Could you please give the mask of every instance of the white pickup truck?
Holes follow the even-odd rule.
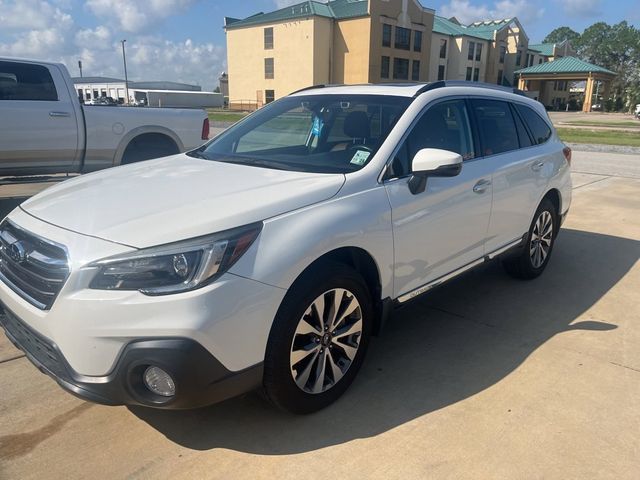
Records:
[[[66,67],[62,64],[0,57],[0,175],[35,175],[59,173],[83,173],[147,159],[165,156],[196,148],[208,138],[209,122],[205,111],[195,109],[137,108],[86,106],[81,105]]]

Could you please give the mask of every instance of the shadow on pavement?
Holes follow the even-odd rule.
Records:
[[[203,409],[190,411],[164,411],[131,407],[132,412],[171,440],[187,448],[202,450],[221,448],[267,455],[301,453],[353,440],[377,435],[411,420],[465,399],[490,387],[504,378],[525,361],[538,347],[557,334],[578,329],[598,332],[615,329],[616,325],[593,321],[573,322],[620,281],[640,257],[640,242],[613,236],[563,229],[559,237],[549,268],[539,279],[529,282],[511,280],[496,261],[454,281],[397,311],[380,338],[373,341],[363,368],[353,385],[339,401],[325,410],[309,416],[294,416],[277,411],[257,395],[248,395]]]

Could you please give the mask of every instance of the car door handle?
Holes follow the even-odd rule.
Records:
[[[480,180],[475,184],[473,188],[473,192],[480,194],[485,192],[487,188],[491,185],[491,181],[489,180],[481,179],[483,180]]]
[[[50,117],[69,117],[70,115],[70,113],[69,112],[57,111],[50,111],[49,114]]]
[[[536,171],[540,171],[543,168],[544,164],[544,162],[538,162],[534,164],[531,167],[532,170],[538,172]]]

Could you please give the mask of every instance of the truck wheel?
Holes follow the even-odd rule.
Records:
[[[340,397],[353,381],[363,361],[371,334],[373,311],[370,293],[362,277],[353,269],[343,264],[334,263],[311,270],[295,283],[286,296],[277,314],[270,334],[265,358],[264,387],[266,395],[272,403],[281,409],[300,414],[311,413],[326,407]]]
[[[163,157],[179,153],[179,149],[173,140],[165,135],[161,134],[143,134],[131,140],[124,151],[121,163],[123,165],[151,159]]]
[[[528,233],[524,247],[519,255],[505,259],[503,262],[504,267],[508,274],[519,279],[532,279],[537,277],[544,271],[549,261],[558,231],[559,224],[555,207],[553,203],[547,199],[543,199],[535,214]]]

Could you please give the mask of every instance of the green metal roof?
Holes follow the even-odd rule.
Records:
[[[308,0],[300,3],[271,12],[266,13],[260,12],[244,19],[237,19],[230,17],[225,17],[225,25],[226,29],[268,23],[273,23],[300,18],[305,18],[311,16],[319,16],[329,18],[344,19],[368,15],[368,0],[333,0],[326,3],[312,0]]]
[[[529,44],[528,48],[531,50],[539,52],[543,55],[546,56],[553,56],[555,44],[553,43],[544,43],[540,44]]]
[[[434,19],[433,32],[451,36],[469,36],[489,40],[493,39],[493,33],[489,34],[475,31],[476,30],[471,31],[468,27],[456,23],[443,17],[435,16]]]
[[[616,73],[604,68],[587,62],[574,57],[563,57],[553,61],[540,64],[518,70],[513,73],[520,74],[552,74],[575,73],[603,73],[612,75],[616,75]]]
[[[467,26],[466,28],[468,32],[472,33],[478,36],[481,36],[489,40],[493,39],[494,32],[501,29],[505,26],[511,23],[513,19],[509,18],[507,19],[497,20],[476,22]]]

